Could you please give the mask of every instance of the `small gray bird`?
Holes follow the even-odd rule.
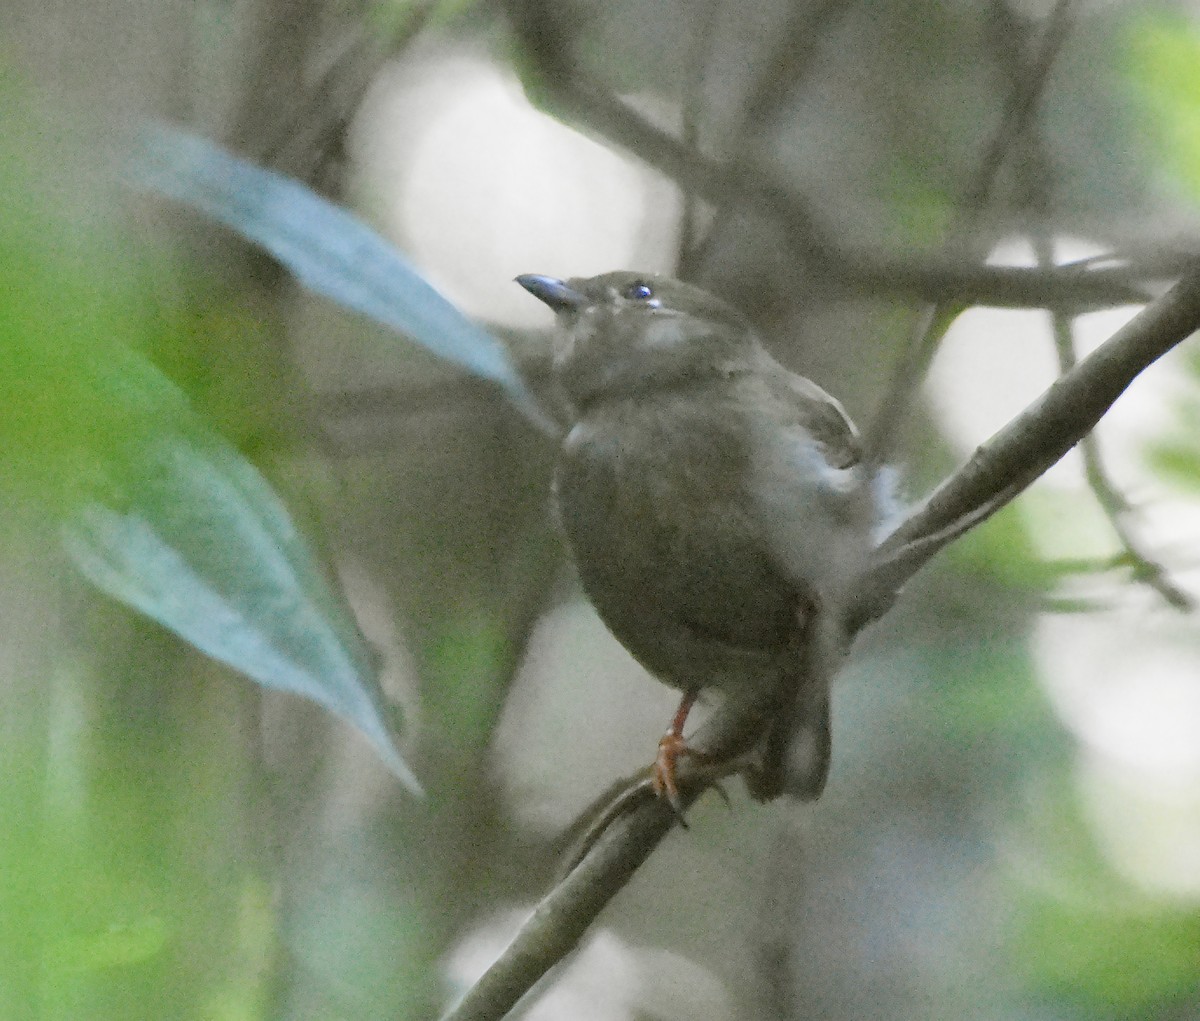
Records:
[[[618,272],[566,281],[538,275],[519,276],[517,282],[555,311],[560,325],[553,361],[555,374],[574,416],[556,468],[555,490],[560,517],[585,592],[611,631],[652,674],[685,693],[679,711],[660,743],[654,769],[655,788],[679,810],[675,762],[688,751],[681,730],[699,691],[716,688],[727,696],[777,694],[777,709],[768,727],[762,764],[746,776],[750,791],[763,800],[786,791],[807,801],[821,794],[830,767],[829,681],[846,644],[837,624],[848,587],[865,562],[881,520],[880,489],[861,464],[857,431],[838,402],[812,382],[785,369],[766,352],[742,314],[698,287],[652,274]]]

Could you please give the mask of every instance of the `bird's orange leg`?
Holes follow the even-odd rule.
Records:
[[[676,780],[676,770],[678,759],[685,755],[699,755],[689,747],[683,736],[683,729],[689,714],[699,694],[698,689],[691,689],[686,692],[670,725],[660,740],[652,772],[653,787],[657,795],[666,799],[682,823],[683,819],[683,809]]]

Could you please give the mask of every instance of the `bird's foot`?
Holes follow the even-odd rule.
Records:
[[[742,770],[739,760],[725,761],[690,746],[682,736],[670,729],[660,740],[655,760],[651,768],[651,784],[655,794],[670,806],[682,828],[687,829],[684,800],[679,790],[680,780],[678,766],[680,759],[686,757],[698,764],[697,768],[687,770],[688,785],[698,791],[710,787],[715,787],[725,801],[729,803],[728,795],[718,781],[725,777]]]
[[[684,756],[701,756],[697,752],[690,748],[684,738],[672,728],[667,731],[660,740],[651,773],[653,787],[656,794],[670,805],[682,827],[687,828],[683,805],[678,788],[677,775],[677,767],[679,759]]]
[[[704,754],[695,751],[688,746],[683,736],[683,730],[689,714],[698,696],[698,689],[686,690],[670,725],[660,740],[651,772],[652,783],[655,793],[669,804],[682,827],[686,829],[687,825],[684,815],[684,804],[680,795],[677,777],[677,766],[679,759],[686,755],[699,759],[705,758]]]
[[[681,748],[675,754],[676,761],[681,757],[706,764],[686,767],[672,777],[676,787],[676,801],[672,802],[665,789],[659,790],[659,760],[654,765],[616,783],[583,812],[567,831],[563,838],[564,855],[559,874],[561,879],[584,859],[612,825],[651,801],[668,804],[681,827],[688,828],[683,816],[684,807],[706,790],[714,788],[728,807],[732,803],[721,781],[725,778],[745,771],[747,764],[745,756],[722,760],[692,748],[680,739]]]

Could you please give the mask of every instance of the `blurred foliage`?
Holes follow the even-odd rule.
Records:
[[[1040,791],[1021,827],[1023,842],[1015,849],[1008,877],[1012,895],[1013,921],[1009,947],[1015,967],[1034,992],[1082,1017],[1114,1019],[1171,1016],[1178,1005],[1187,1004],[1200,990],[1196,948],[1200,947],[1200,913],[1194,906],[1139,890],[1113,871],[1096,846],[1094,834],[1079,810],[1077,793],[1065,782],[1047,777],[1049,789]]]
[[[183,394],[142,355],[179,330],[185,318],[156,301],[157,281],[145,256],[95,209],[93,225],[61,216],[43,182],[69,188],[69,174],[34,174],[35,144],[10,164],[0,258],[6,299],[0,309],[0,351],[12,369],[0,384],[0,426],[7,438],[3,478],[10,498],[25,503],[26,512],[62,519],[70,553],[90,580],[109,593],[265,685],[302,694],[353,720],[373,739],[403,782],[418,786],[394,746],[390,713],[376,681],[374,663],[353,621],[327,583],[278,499],[255,469],[192,410]],[[35,135],[12,114],[5,134],[11,146]],[[131,254],[125,260],[110,258],[113,247]]]
[[[179,854],[228,829],[245,777],[230,765],[233,690],[218,682],[180,716],[165,712],[152,728],[121,710],[162,704],[175,654],[157,656],[161,672],[105,659],[129,624],[100,610],[104,636],[93,645],[76,614],[63,619],[61,609],[79,599],[55,548],[59,524],[89,500],[119,501],[146,469],[145,451],[165,437],[197,428],[183,396],[141,355],[175,327],[156,314],[154,276],[124,236],[103,220],[102,189],[88,189],[80,163],[46,145],[31,104],[10,85],[4,112],[3,206],[0,211],[0,349],[7,370],[0,376],[0,498],[5,508],[2,552],[9,600],[22,588],[32,627],[16,628],[12,603],[7,604],[6,683],[0,691],[4,730],[0,746],[0,873],[0,1014],[6,1018],[259,1017],[273,940],[262,882],[246,869],[197,871],[203,857]],[[217,867],[223,855],[211,848],[207,855]]]
[[[1190,349],[1185,355],[1184,365],[1187,372],[1187,390],[1175,402],[1173,410],[1175,420],[1173,434],[1152,447],[1149,454],[1156,468],[1167,478],[1177,485],[1193,492],[1200,490],[1200,352]]]
[[[1200,28],[1180,11],[1161,11],[1135,19],[1129,29],[1127,64],[1128,77],[1156,133],[1157,147],[1166,169],[1196,198],[1200,196],[1200,45]]]
[[[143,716],[169,677],[123,675],[115,686],[99,671],[119,663],[90,654],[87,665],[69,660],[69,649],[61,648],[57,669],[37,675],[25,691],[10,682],[4,694],[5,712],[19,715],[20,728],[6,731],[0,762],[6,781],[0,794],[0,867],[5,877],[0,897],[0,1014],[15,1019],[170,1017],[261,1017],[275,946],[273,910],[262,879],[248,867],[237,820],[245,799],[245,779],[231,757],[235,700],[229,687],[214,682],[205,698],[148,720],[136,720],[125,711],[141,702]],[[110,619],[103,630],[111,643],[114,622]],[[112,705],[90,704],[92,697],[111,700]]]
[[[298,182],[240,160],[203,139],[169,128],[154,128],[143,132],[144,149],[134,158],[132,170],[149,191],[189,204],[268,251],[308,288],[392,328],[444,360],[503,387],[517,406],[552,433],[555,427],[540,414],[504,347],[493,337],[462,314],[430,286],[393,246],[347,211],[332,204]]]
[[[143,352],[182,350],[187,328],[207,345],[212,339],[183,308],[164,304],[163,276],[131,235],[116,226],[114,198],[74,150],[57,153],[42,141],[38,115],[64,127],[11,88],[3,119],[5,203],[0,211],[0,354],[8,368],[0,379],[0,500],[6,509],[2,552],[17,585],[62,584],[67,606],[87,607],[55,546],[60,527],[77,559],[98,584],[265,684],[302,692],[353,718],[378,740],[402,778],[410,774],[395,752],[372,656],[264,479],[204,421]],[[248,850],[241,812],[256,781],[252,759],[243,757],[242,685],[214,674],[178,703],[180,650],[108,607],[64,617],[54,626],[11,637],[2,752],[0,928],[0,1015],[13,1018],[198,1017],[231,1019],[263,1016],[275,949],[274,908]],[[27,645],[38,667],[30,678],[14,672]]]
[[[137,450],[160,430],[179,429],[187,412],[181,396],[134,352],[157,334],[159,326],[147,317],[142,296],[149,282],[134,259],[111,259],[112,246],[125,247],[119,236],[79,227],[85,211],[78,207],[70,217],[69,182],[49,178],[60,190],[47,189],[45,170],[37,166],[39,148],[25,143],[37,136],[32,123],[19,121],[26,108],[9,105],[5,118],[6,158],[0,169],[6,201],[0,241],[1,341],[8,370],[0,381],[0,427],[7,439],[0,454],[5,488],[10,497],[31,501],[41,513],[64,514],[86,495],[114,490],[136,466]]]

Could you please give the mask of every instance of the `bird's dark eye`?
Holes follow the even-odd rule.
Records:
[[[650,285],[643,281],[636,281],[628,286],[625,290],[623,296],[629,300],[642,301],[650,299],[653,295],[653,290]]]

